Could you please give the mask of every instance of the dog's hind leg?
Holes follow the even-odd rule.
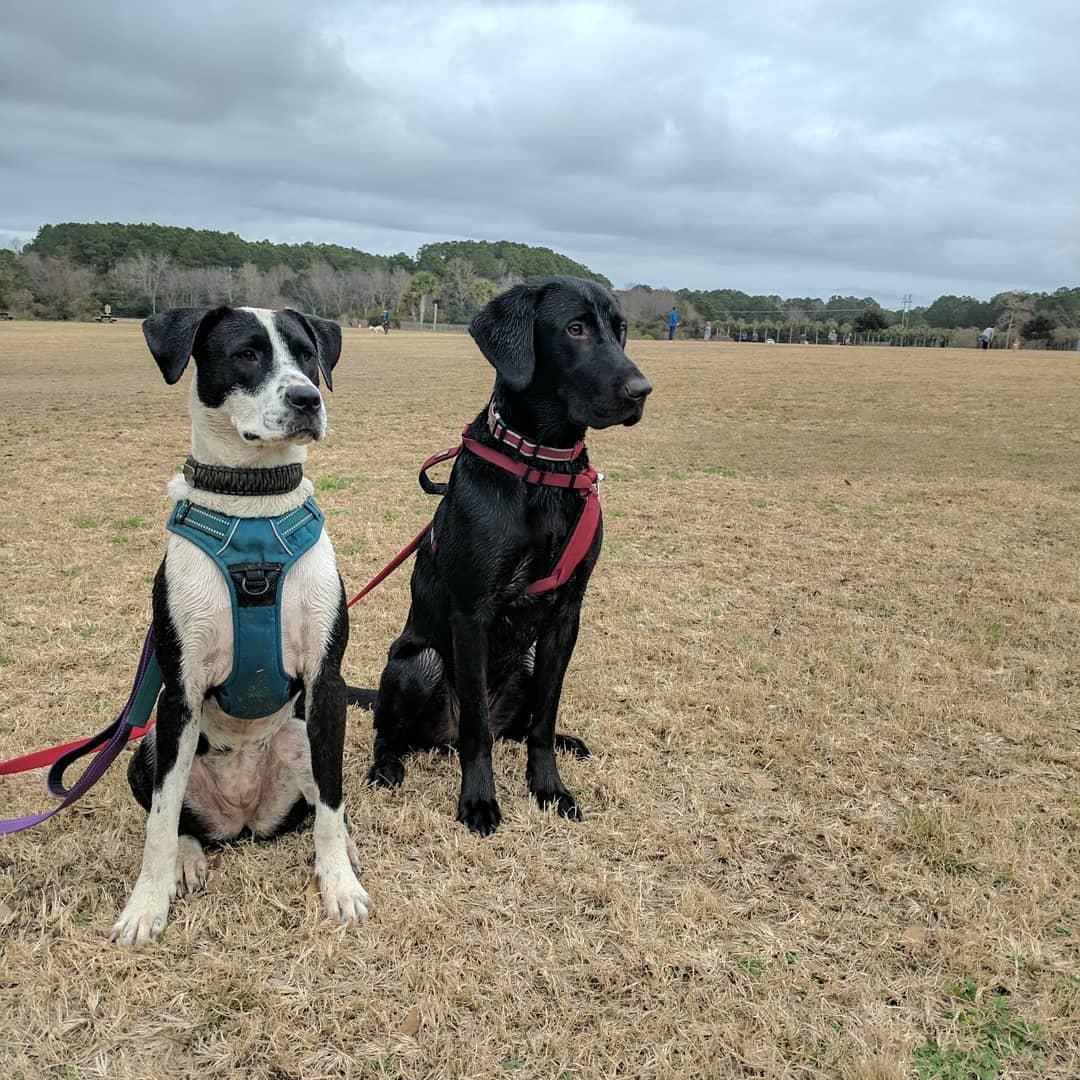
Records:
[[[208,862],[202,844],[192,835],[182,832],[178,838],[178,853],[175,866],[175,896],[181,898],[203,888],[208,876]]]
[[[208,838],[206,827],[186,805],[181,811],[178,826],[178,852],[175,867],[175,894],[178,899],[204,887],[209,870],[203,847]],[[144,738],[133,755],[128,768],[129,785],[136,800],[147,812],[151,810],[155,764],[156,730],[152,729]]]
[[[392,646],[391,657],[381,679],[374,715],[374,733],[373,762],[368,773],[368,781],[378,786],[395,787],[402,783],[405,773],[404,756],[412,750],[447,745],[457,740],[451,723],[444,664],[437,650],[429,647],[406,655]]]
[[[571,753],[578,759],[585,759],[591,756],[591,752],[585,742],[580,738],[562,733],[556,732],[554,736],[554,746],[556,750]]]

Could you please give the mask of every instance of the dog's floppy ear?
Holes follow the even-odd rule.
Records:
[[[145,340],[159,367],[167,384],[172,385],[177,382],[185,370],[192,353],[196,336],[205,318],[211,309],[201,308],[175,308],[154,315],[144,320],[142,326]]]
[[[291,309],[286,309],[303,323],[316,346],[317,360],[328,390],[333,391],[332,371],[340,358],[342,339],[339,323],[310,315],[306,315]]]
[[[468,330],[481,351],[512,390],[521,391],[531,383],[535,367],[534,338],[535,311],[539,288],[528,285],[517,285],[491,300],[471,321]]]

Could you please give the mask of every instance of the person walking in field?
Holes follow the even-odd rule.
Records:
[[[668,332],[668,340],[673,341],[676,337],[676,330],[680,322],[677,310],[677,307],[673,306],[669,313],[667,318]]]
[[[390,318],[388,310],[384,309],[382,316],[382,326],[384,334],[388,334],[390,329]]]
[[[990,326],[983,329],[979,336],[979,347],[984,350],[990,348],[992,343],[995,331],[994,327]]]
[[[709,341],[712,335],[712,325],[710,321],[706,321],[704,328],[704,341],[707,342]]]

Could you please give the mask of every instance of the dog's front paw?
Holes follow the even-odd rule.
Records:
[[[457,820],[466,826],[469,830],[482,836],[488,836],[495,832],[501,822],[501,812],[495,797],[467,797],[463,795],[459,801]]]
[[[555,733],[554,742],[555,750],[572,753],[576,758],[583,759],[590,757],[591,753],[587,745],[582,739],[562,733]]]
[[[354,924],[366,919],[372,906],[371,899],[363,888],[349,863],[320,871],[316,863],[316,878],[322,899],[325,916],[329,919],[344,924]]]
[[[533,794],[542,809],[554,805],[560,815],[572,821],[580,822],[584,819],[581,811],[574,797],[565,787],[561,786],[544,790],[534,790]]]
[[[400,786],[403,781],[405,773],[405,764],[399,757],[393,756],[379,757],[370,768],[367,777],[368,782],[377,786],[392,788]]]
[[[136,885],[128,902],[109,934],[109,940],[115,942],[124,947],[140,947],[149,943],[165,930],[171,899],[170,888],[148,883],[140,880]]]

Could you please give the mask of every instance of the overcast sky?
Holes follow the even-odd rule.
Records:
[[[148,221],[232,230],[249,239],[332,241],[387,254],[443,238],[510,239],[549,246],[577,258],[615,281],[801,295],[868,294],[893,307],[907,291],[923,304],[944,291],[986,296],[1006,288],[1048,289],[1080,283],[1080,4],[1075,0],[964,3],[957,0],[773,0],[768,4],[596,2],[259,0],[255,2],[150,4],[143,0],[36,0],[7,6],[0,22],[0,238],[28,240],[42,223],[69,220]]]

